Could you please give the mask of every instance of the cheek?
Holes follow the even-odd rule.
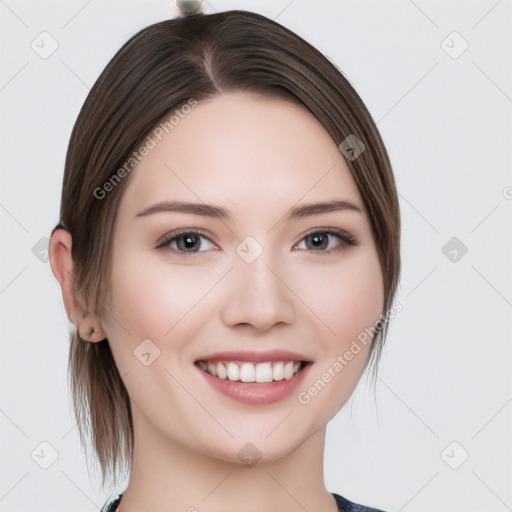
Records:
[[[361,376],[370,350],[373,327],[380,317],[383,305],[383,292],[382,275],[377,255],[373,252],[360,253],[355,257],[340,264],[339,271],[333,271],[332,267],[321,272],[317,269],[310,277],[316,278],[316,293],[311,294],[311,308],[328,328],[321,329],[324,334],[321,338],[323,351],[322,360],[311,373],[297,397],[300,404],[316,422],[315,428],[324,425],[337,414],[351,396]]]
[[[311,266],[306,274],[307,278],[302,280],[301,291],[305,303],[318,317],[322,321],[327,340],[331,339],[334,345],[339,349],[348,344],[360,333],[377,322],[382,311],[383,305],[383,281],[377,254],[373,252],[367,251],[352,255],[338,265]]]
[[[187,321],[190,316],[200,316],[209,292],[222,276],[223,269],[208,269],[208,272],[204,272],[193,266],[171,266],[163,260],[149,262],[142,252],[133,251],[125,257],[113,259],[111,282],[111,297],[112,317],[116,320],[110,322],[114,337],[117,334],[125,338],[129,336],[135,346],[147,337],[155,342],[161,349],[168,344],[173,332],[181,331],[186,324],[188,329],[193,325]],[[195,326],[201,325],[201,322],[193,322]],[[180,341],[173,342],[173,346]],[[186,337],[180,336],[179,340]]]

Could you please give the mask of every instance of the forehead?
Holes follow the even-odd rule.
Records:
[[[150,134],[154,146],[134,169],[122,202],[131,209],[140,209],[152,202],[174,199],[189,200],[254,207],[260,210],[264,204],[275,207],[281,200],[294,205],[302,199],[307,202],[319,199],[349,199],[360,205],[360,196],[342,156],[333,140],[315,117],[304,107],[292,101],[284,99],[256,97],[242,92],[217,97],[197,104],[174,118],[172,127],[158,136]]]

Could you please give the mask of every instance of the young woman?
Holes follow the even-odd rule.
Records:
[[[67,313],[76,330],[71,334],[70,372],[75,411],[82,441],[89,433],[104,476],[113,475],[115,486],[122,469],[129,472],[128,486],[102,508],[104,512],[235,511],[373,511],[327,490],[322,476],[326,425],[347,402],[366,367],[376,367],[384,341],[400,270],[400,222],[397,194],[390,162],[376,126],[356,91],[328,59],[291,31],[263,16],[239,10],[214,14],[183,17],[151,25],[132,37],[111,60],[90,92],[73,129],[66,160],[60,219],[51,236],[51,267],[62,288]]]

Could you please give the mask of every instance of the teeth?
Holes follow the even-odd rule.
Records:
[[[284,373],[285,379],[290,379],[293,375],[293,362],[287,362],[285,365],[284,369]]]
[[[283,380],[285,376],[284,371],[284,363],[282,362],[278,362],[274,364],[273,369],[273,379],[277,381]]]
[[[227,371],[227,375],[228,379],[232,381],[236,381],[240,379],[240,370],[237,364],[233,362],[229,362],[231,363],[228,363]]]
[[[232,361],[218,362],[213,362],[199,361],[198,364],[201,368],[212,375],[222,379],[227,379],[234,381],[266,383],[283,380],[290,380],[299,370],[302,364],[298,361],[293,361],[265,362],[256,364],[248,362],[236,362]]]
[[[261,383],[266,382],[273,382],[273,376],[272,365],[269,361],[268,363],[260,363],[255,366],[256,374],[256,381]]]
[[[256,378],[256,371],[254,365],[250,363],[243,363],[240,369],[240,380],[243,382],[255,382]]]
[[[207,370],[208,372],[214,376],[218,375],[217,374],[217,365],[216,365],[213,363],[208,363],[207,368]],[[202,368],[205,369],[206,369],[206,368]]]
[[[222,379],[226,379],[227,377],[227,372],[225,367],[221,362],[217,363],[216,370],[217,375],[216,376]]]

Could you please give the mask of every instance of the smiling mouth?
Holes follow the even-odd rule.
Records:
[[[290,380],[295,375],[303,370],[311,362],[303,361],[278,361],[253,363],[245,361],[210,361],[200,360],[195,362],[195,365],[214,377],[225,380],[245,382],[248,383],[269,383],[284,380]]]

